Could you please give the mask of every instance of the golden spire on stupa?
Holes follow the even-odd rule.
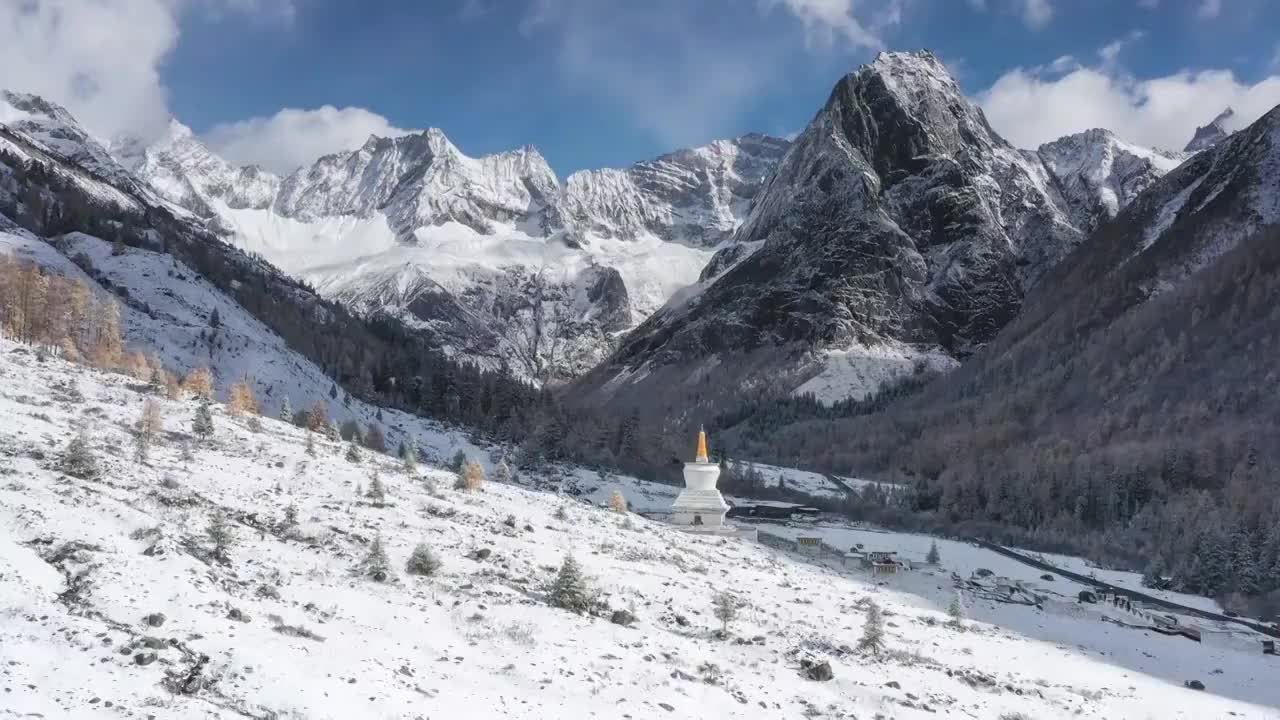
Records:
[[[702,463],[709,463],[709,457],[705,431],[701,425],[698,436],[697,455],[696,453],[695,462]]]

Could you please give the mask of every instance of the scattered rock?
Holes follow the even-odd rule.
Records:
[[[631,625],[635,620],[635,616],[627,610],[618,610],[613,612],[610,618],[611,622],[618,625],[627,626]]]
[[[834,675],[829,662],[825,661],[818,663],[811,663],[805,670],[805,677],[811,680],[820,681],[828,681],[833,679]]]
[[[1201,691],[1205,690],[1205,686],[1202,681],[1196,680],[1189,680],[1184,683],[1187,688],[1195,690]]]
[[[281,598],[279,590],[274,585],[266,584],[262,584],[256,589],[256,594],[259,598],[279,600]]]
[[[1040,580],[1050,581],[1055,581],[1055,576],[1049,573],[1045,573],[1040,576]]]
[[[474,553],[474,558],[477,560],[484,560],[490,557],[492,552],[491,548],[486,547],[478,549]]]
[[[160,638],[152,636],[146,636],[141,639],[141,643],[144,647],[155,650],[161,650],[168,647],[168,642]]]
[[[534,527],[530,524],[526,524],[523,529],[527,532],[532,532],[534,531]]]
[[[138,666],[145,666],[150,665],[158,659],[157,653],[151,652],[146,652],[140,653],[134,656],[134,661]]]
[[[890,681],[886,683],[885,682],[885,686],[893,689],[901,689],[900,684],[896,681]]]
[[[667,703],[658,703],[659,707],[660,707],[669,712],[673,712],[675,708],[671,705]]]
[[[153,613],[145,616],[145,623],[151,627],[161,627],[167,620],[166,616],[162,613]]]
[[[677,613],[674,617],[674,621],[678,626],[685,627],[689,625],[689,620],[684,616]]]
[[[249,615],[237,608],[232,607],[228,612],[227,617],[228,619],[244,623],[248,623],[251,619]]]

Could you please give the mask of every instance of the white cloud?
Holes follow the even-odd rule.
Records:
[[[874,34],[855,16],[854,0],[761,0],[761,7],[767,11],[779,6],[784,7],[801,22],[810,42],[822,46],[830,46],[843,39],[854,47],[877,49],[883,47],[883,42]],[[891,4],[891,12],[900,12],[895,4]]]
[[[1053,16],[1053,8],[1048,0],[1021,0],[1022,6],[1022,17],[1027,26],[1034,29],[1039,29],[1048,25]]]
[[[314,110],[284,109],[269,117],[258,117],[217,126],[206,133],[204,139],[215,152],[234,164],[258,164],[276,173],[285,174],[324,155],[361,146],[372,135],[390,137],[408,134],[414,131],[394,127],[385,117],[361,108],[352,107],[338,108],[327,105]]]
[[[1239,82],[1229,70],[1186,71],[1151,79],[1136,79],[1106,65],[1092,68],[1080,67],[1055,78],[1036,70],[1016,69],[1005,74],[977,98],[993,127],[1016,146],[1031,148],[1062,136],[1096,127],[1109,128],[1125,139],[1148,146],[1181,149],[1199,126],[1207,123],[1226,106],[1235,108],[1235,129],[1245,126],[1280,103],[1280,75],[1274,75],[1251,85]]]
[[[901,22],[904,0],[759,0],[724,4],[747,12],[733,14],[717,4],[670,0],[653,0],[643,3],[626,0],[534,0],[529,12],[520,20],[520,30],[551,48],[559,79],[570,93],[599,97],[622,110],[630,123],[671,148],[704,142],[719,136],[750,103],[757,102],[771,85],[785,81],[785,69],[797,52],[834,54],[866,51],[883,46],[882,33]]]
[[[1006,0],[999,9],[1018,14],[1026,25],[1032,29],[1039,30],[1047,26],[1053,17],[1054,11],[1050,0]],[[968,4],[974,11],[983,12],[988,10],[987,0],[968,0]]]
[[[1145,32],[1136,29],[1124,37],[1116,40],[1106,45],[1099,50],[1099,55],[1105,64],[1114,64],[1118,59],[1120,54],[1126,46],[1131,44],[1145,37]]]
[[[189,11],[248,14],[274,20],[293,18],[293,4],[288,0],[0,0],[0,87],[38,94],[66,106],[91,132],[106,138],[126,131],[147,138],[162,131],[168,119],[167,94],[158,72],[161,64],[179,40],[181,15]]]
[[[1209,19],[1216,18],[1221,14],[1222,8],[1222,0],[1202,0],[1197,11],[1197,15],[1202,18]]]

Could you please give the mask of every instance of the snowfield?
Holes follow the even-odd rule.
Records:
[[[303,430],[264,418],[260,433],[214,406],[214,435],[185,463],[178,450],[190,431],[196,403],[159,399],[164,425],[145,463],[133,461],[132,427],[146,398],[130,379],[73,366],[0,339],[0,717],[153,718],[801,718],[1277,718],[1280,701],[1273,660],[1229,637],[1202,645],[1101,623],[1094,609],[1053,602],[1044,609],[970,602],[963,631],[945,626],[951,569],[967,570],[961,547],[942,542],[943,565],[884,580],[744,541],[695,536],[563,496],[490,481],[477,491],[454,490],[455,474],[432,466],[406,472],[395,460],[365,452],[359,463],[344,459],[344,447],[317,437],[311,457]],[[609,609],[596,618],[550,607],[546,592],[565,553],[574,553]],[[58,459],[77,426],[87,427],[102,473],[92,480],[58,473]],[[888,652],[877,657],[854,651],[870,599],[884,607]],[[204,529],[219,511],[229,518],[236,540],[225,564],[212,557]],[[380,583],[355,572],[376,537],[385,546],[394,576]],[[432,578],[404,574],[405,561],[417,543],[429,545],[443,565]],[[711,611],[713,592],[734,592],[743,606],[723,639]],[[383,507],[361,494],[375,468],[389,492]],[[830,661],[833,680],[806,680],[800,662]],[[610,622],[616,609],[635,615],[629,626]],[[1188,679],[1202,680],[1207,691],[1183,689]]]

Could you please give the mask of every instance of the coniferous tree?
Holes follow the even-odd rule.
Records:
[[[380,477],[376,467],[375,467],[372,472],[369,486],[366,495],[376,507],[382,507],[385,503],[387,493],[386,488]]]
[[[92,450],[90,439],[86,428],[81,427],[69,443],[59,459],[59,470],[68,475],[82,479],[92,479],[97,477],[100,471],[96,456]]]
[[[960,627],[964,617],[964,612],[960,593],[958,590],[953,597],[948,607],[947,612],[949,618],[948,623],[956,627]]]
[[[210,553],[210,557],[221,562],[225,563],[230,561],[229,552],[235,542],[234,531],[225,515],[222,511],[216,511],[211,517],[206,529],[206,534],[212,546]]]
[[[306,431],[305,448],[305,453],[311,457],[315,457],[317,453],[314,438],[314,433],[309,430]]]
[[[940,560],[940,553],[938,549],[936,541],[931,541],[931,545],[926,557],[926,562],[935,565],[939,564]]]
[[[293,412],[289,397],[286,395],[282,401],[278,417],[279,420],[286,423],[293,423]]]
[[[878,604],[873,601],[869,601],[867,606],[863,632],[858,642],[858,649],[873,654],[878,654],[885,649],[885,640],[882,613]]]
[[[348,446],[345,455],[346,460],[353,463],[360,463],[362,459],[357,444],[353,441],[348,443]]]
[[[372,542],[366,555],[362,560],[359,566],[359,574],[379,582],[385,582],[391,578],[391,572],[390,563],[383,544],[380,533],[378,533]]]
[[[511,468],[503,457],[494,470],[494,478],[496,482],[507,484],[511,483],[514,478]]]
[[[579,565],[571,554],[567,554],[554,580],[549,593],[549,600],[553,606],[572,611],[580,614],[586,612],[590,609],[591,600],[586,580]]]
[[[196,410],[192,427],[193,433],[202,440],[207,440],[214,434],[214,428],[212,416],[209,404],[207,400],[203,400]]]
[[[467,456],[462,450],[458,450],[453,457],[450,464],[450,469],[457,473],[461,473],[464,466],[467,461]]]

